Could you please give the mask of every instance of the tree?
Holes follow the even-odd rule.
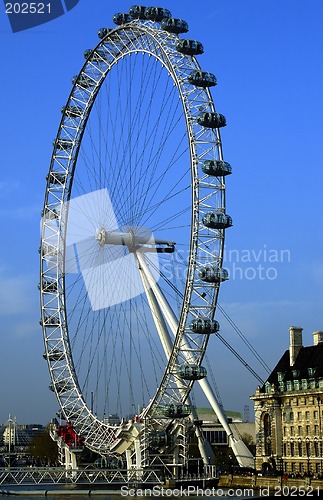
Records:
[[[253,455],[255,455],[255,447],[256,447],[254,439],[252,435],[247,433],[243,433],[241,436],[241,439],[248,448]]]
[[[28,448],[27,453],[35,459],[37,467],[43,465],[53,466],[57,465],[58,461],[58,449],[57,445],[50,436],[48,427],[45,431],[41,432],[33,439]]]

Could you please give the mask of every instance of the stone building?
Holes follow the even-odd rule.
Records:
[[[17,424],[15,420],[9,417],[8,421],[6,423],[0,430],[1,440],[4,446],[11,447],[12,451],[16,447],[28,447],[29,445],[36,436],[44,432],[44,426],[39,424]]]
[[[279,470],[289,474],[314,475],[321,475],[323,471],[322,440],[323,396],[323,332],[313,332],[313,346],[303,347],[302,336],[302,327],[290,327],[290,348],[285,352],[268,378],[263,387],[258,386],[256,393],[250,398],[254,401],[255,413],[256,437],[256,450],[255,467],[259,470]]]

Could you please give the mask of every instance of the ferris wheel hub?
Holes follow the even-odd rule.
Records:
[[[104,228],[99,228],[96,235],[96,240],[98,241],[100,246],[104,246],[105,244],[105,238],[106,232]]]
[[[116,231],[106,231],[105,228],[99,228],[96,235],[96,239],[99,243],[101,247],[107,244],[112,245],[118,245],[127,246],[129,250],[141,248],[145,250],[149,249],[157,251],[160,250],[160,245],[163,245],[169,248],[174,250],[175,242],[158,238],[154,238],[151,232],[147,233],[139,232],[137,235],[134,230],[130,229],[128,232]]]

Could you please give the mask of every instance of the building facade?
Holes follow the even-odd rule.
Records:
[[[290,327],[290,345],[281,358],[263,386],[258,386],[256,392],[251,398],[254,402],[256,434],[256,447],[255,468],[265,471],[276,470],[289,474],[321,476],[323,471],[322,442],[323,396],[323,332],[313,332],[313,345],[304,347],[302,340],[302,327]]]
[[[8,447],[16,447],[14,446],[26,447],[30,444],[35,437],[44,431],[44,426],[39,424],[17,424],[15,420],[10,417],[9,418],[5,425],[3,425],[0,431],[2,444]]]

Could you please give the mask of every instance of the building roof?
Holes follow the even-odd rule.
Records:
[[[217,416],[212,408],[206,407],[208,408],[196,408],[199,418],[201,418],[204,420],[210,419],[215,420],[217,420]],[[224,410],[225,413],[227,417],[232,419],[232,421],[241,422],[242,422],[242,416],[240,412],[232,411],[228,410]]]
[[[323,377],[323,343],[318,343],[317,345],[305,347],[301,347],[294,364],[291,368],[290,363],[289,350],[286,350],[274,369],[266,380],[271,383],[277,383],[278,377],[278,373],[280,372],[284,374],[283,381],[298,379],[320,378]]]

